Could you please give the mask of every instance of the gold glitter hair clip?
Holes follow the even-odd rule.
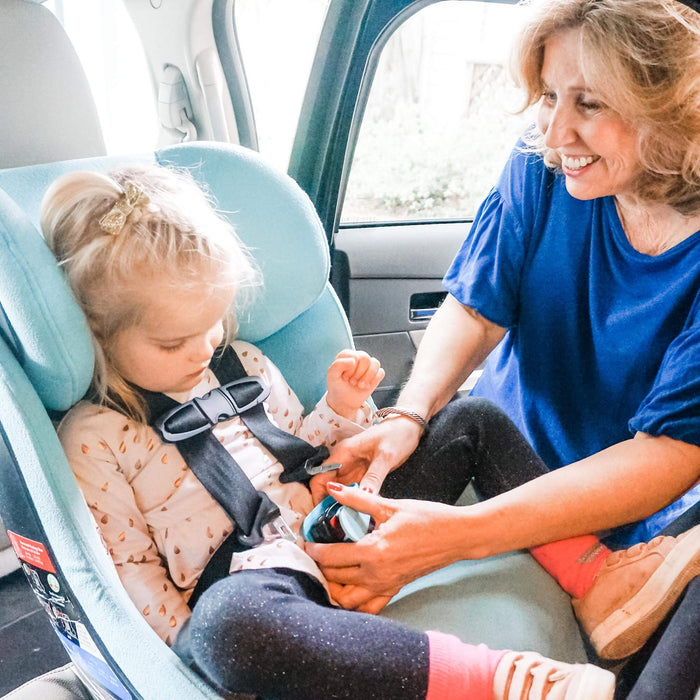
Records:
[[[146,204],[148,201],[148,197],[140,186],[131,181],[127,181],[124,186],[124,194],[120,196],[110,211],[99,220],[99,225],[105,233],[116,236],[120,233],[128,217],[138,204]]]

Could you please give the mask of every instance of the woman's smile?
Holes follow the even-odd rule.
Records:
[[[555,35],[546,41],[541,76],[543,92],[537,119],[538,126],[544,137],[545,146],[556,153],[565,176],[567,189],[574,198],[585,200],[600,197],[634,193],[636,181],[641,169],[637,149],[637,131],[616,112],[607,106],[601,96],[585,81],[580,64],[580,29],[570,29]]]

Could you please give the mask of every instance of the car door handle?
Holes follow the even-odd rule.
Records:
[[[432,308],[411,308],[409,312],[409,320],[414,321],[429,320],[433,316],[437,310],[437,306]]]
[[[446,296],[446,292],[442,291],[440,292],[427,292],[412,294],[410,298],[409,309],[409,320],[413,322],[425,321],[429,321],[435,313],[443,301]]]

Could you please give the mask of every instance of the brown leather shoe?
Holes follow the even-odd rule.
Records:
[[[615,676],[610,672],[590,664],[569,664],[544,657],[534,652],[511,652],[505,654],[498,663],[494,677],[493,700],[612,700],[615,686]]]
[[[608,659],[622,659],[639,650],[648,639],[679,597],[690,580],[700,573],[700,524],[678,537],[656,537],[648,543],[640,543],[628,549],[614,552],[608,557],[595,577],[593,586],[583,597],[572,601],[575,612],[599,656]]]

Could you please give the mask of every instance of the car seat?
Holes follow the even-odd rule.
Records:
[[[123,590],[91,515],[77,487],[55,433],[54,421],[87,391],[94,363],[87,325],[38,229],[40,202],[49,184],[59,175],[76,169],[104,171],[127,162],[153,162],[188,169],[208,190],[256,257],[266,282],[248,312],[241,314],[239,336],[258,345],[279,367],[308,410],[325,390],[325,370],[339,349],[353,343],[345,315],[328,281],[329,255],[325,234],[310,201],[293,180],[271,168],[258,154],[240,147],[194,142],[135,157],[100,157],[0,170],[0,512],[29,581],[85,685],[94,697],[192,699],[217,697],[151,630]],[[382,614],[418,628],[450,631],[471,642],[485,642],[495,648],[533,649],[568,661],[585,661],[583,646],[567,597],[527,553],[514,553],[476,562],[461,562],[407,585]]]
[[[0,92],[3,97],[2,115],[3,123],[0,133],[0,169],[72,158],[102,155],[106,153],[100,124],[86,76],[74,49],[57,17],[39,3],[25,0],[4,0],[0,4]],[[0,520],[0,577],[17,569],[17,561],[7,541]],[[45,48],[52,47],[49,54]]]

